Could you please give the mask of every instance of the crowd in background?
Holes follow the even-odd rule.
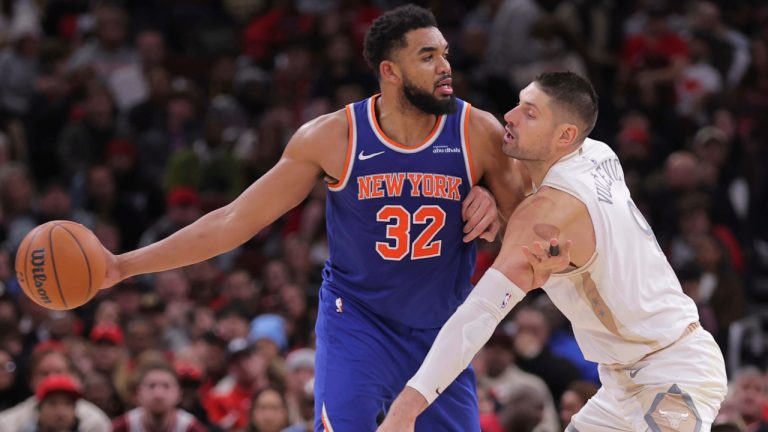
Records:
[[[0,0],[0,412],[0,431],[105,430],[127,431],[141,423],[146,430],[311,431],[313,422],[314,326],[322,265],[328,254],[325,233],[325,184],[321,178],[307,200],[235,251],[187,268],[127,280],[74,311],[49,311],[36,306],[21,293],[12,266],[20,240],[36,225],[55,219],[73,220],[91,228],[110,251],[119,253],[160,240],[232,199],[275,164],[292,133],[304,122],[377,92],[377,84],[361,57],[364,32],[377,15],[404,2],[396,0]],[[697,303],[703,327],[714,334],[726,358],[731,387],[714,431],[768,431],[768,128],[768,119],[768,4],[758,0],[705,1],[615,0],[446,0],[416,2],[432,9],[450,46],[455,94],[500,116],[517,103],[517,92],[540,72],[567,69],[589,76],[600,95],[600,117],[592,137],[611,144],[623,163],[625,180],[687,292]],[[475,359],[483,431],[558,431],[598,388],[597,367],[582,358],[566,320],[539,291],[513,312]],[[476,278],[490,265],[499,245],[481,242]]]

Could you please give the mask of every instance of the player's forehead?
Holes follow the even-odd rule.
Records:
[[[550,101],[551,98],[534,82],[533,82],[520,91],[519,98],[520,105],[526,106],[530,106],[542,112],[551,112]]]
[[[438,28],[434,27],[424,27],[426,28],[415,29],[410,31],[405,34],[405,46],[402,50],[406,53],[419,55],[418,54],[427,50],[436,50],[441,51],[448,48],[448,43]]]

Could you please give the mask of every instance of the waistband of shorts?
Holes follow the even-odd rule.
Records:
[[[672,346],[679,342],[698,329],[701,328],[700,321],[696,321],[689,324],[683,332],[677,339],[665,346],[651,352],[642,357],[639,361],[644,360],[651,356]]]
[[[665,346],[652,351],[646,354],[642,357],[637,360],[630,363],[625,364],[621,363],[605,364],[603,365],[612,369],[624,369],[647,359],[655,354],[664,350],[674,345],[684,339],[698,329],[701,328],[700,321],[696,321],[689,324],[678,338],[673,341]]]

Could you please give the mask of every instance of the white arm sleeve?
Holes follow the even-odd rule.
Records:
[[[525,292],[497,270],[489,268],[464,302],[443,326],[420,368],[407,385],[420,392],[430,405],[439,395],[469,364],[475,355],[489,339],[500,322],[517,303],[525,296]]]

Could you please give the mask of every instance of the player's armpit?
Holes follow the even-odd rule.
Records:
[[[586,206],[575,197],[562,191],[545,187],[524,200],[512,215],[507,226],[501,251],[493,265],[518,286],[527,291],[538,287],[534,280],[532,267],[522,250],[522,246],[531,246],[535,241],[547,242],[555,237],[562,244],[571,239],[573,246],[569,249],[572,266],[577,267],[585,265],[594,252],[595,248],[594,228]]]

